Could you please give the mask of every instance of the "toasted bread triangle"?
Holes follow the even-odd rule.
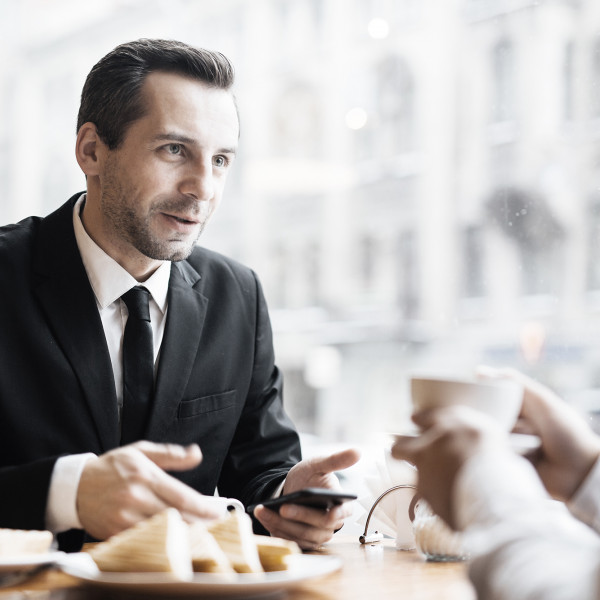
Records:
[[[189,526],[192,567],[195,572],[231,573],[235,572],[225,554],[213,536],[208,530],[205,523],[201,521],[196,521]]]
[[[295,542],[279,538],[260,535],[255,535],[254,538],[256,543],[260,561],[262,566],[265,571],[277,571],[286,570],[289,568],[288,559],[291,555],[302,553],[299,547]]]
[[[98,544],[88,552],[102,571],[134,572],[164,572],[173,573],[176,578],[183,580],[191,578],[192,571],[188,532],[188,527],[177,510],[173,508],[169,508]]]
[[[235,570],[240,573],[246,573],[263,572],[253,534],[251,520],[249,516],[238,510],[233,510],[225,517],[208,525],[208,531],[213,535]]]

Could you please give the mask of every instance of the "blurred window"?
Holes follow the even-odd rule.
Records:
[[[574,114],[574,45],[572,41],[565,43],[563,65],[563,118],[565,121],[569,121],[573,120]]]
[[[484,271],[485,265],[484,236],[484,232],[482,227],[478,225],[470,225],[465,228],[463,236],[463,246],[462,259],[461,263],[463,268],[463,288],[465,297],[470,298],[475,298],[484,296],[486,292],[485,287],[485,275]]]
[[[306,253],[304,261],[306,272],[306,277],[305,288],[307,291],[307,304],[312,305],[318,304],[321,299],[321,285],[320,278],[321,274],[320,259],[320,244],[316,241],[309,241],[306,246]]]
[[[501,122],[513,120],[515,116],[515,88],[516,70],[514,50],[513,44],[508,39],[502,39],[493,47],[492,56],[492,75],[493,79],[492,118],[493,122]]]
[[[419,265],[417,251],[416,236],[413,231],[407,230],[400,233],[397,240],[397,267],[398,289],[398,301],[403,319],[413,319],[418,316],[419,308],[419,298],[418,294],[419,286]]]
[[[0,65],[0,211],[3,224],[34,214],[47,214],[86,184],[73,156],[74,124],[81,87],[90,66],[116,44],[149,31],[222,52],[234,62],[241,127],[240,148],[219,211],[198,243],[247,263],[260,276],[272,313],[278,365],[286,375],[286,406],[299,417],[301,428],[347,441],[388,428],[399,413],[408,414],[407,373],[424,367],[468,374],[481,361],[523,369],[561,392],[599,385],[600,373],[600,172],[600,2],[596,0],[223,0],[216,2],[155,2],[151,11],[142,0],[95,2],[30,0],[0,3],[3,55]],[[325,346],[338,350],[340,378],[330,377],[325,387],[304,376],[303,365],[312,348]],[[529,321],[544,343],[533,352],[519,352],[519,330]],[[359,418],[368,397],[369,420]]]
[[[300,83],[289,86],[278,99],[272,124],[274,128],[273,136],[278,155],[286,157],[296,157],[317,158],[322,154],[322,126],[317,94],[310,86]]]
[[[288,247],[281,241],[274,245],[272,260],[271,260],[274,284],[269,288],[272,290],[269,296],[269,303],[275,308],[285,308],[287,303],[287,291],[289,286],[290,272],[290,264]]]
[[[592,48],[592,70],[590,79],[591,85],[591,102],[592,118],[600,118],[600,37],[597,37],[594,41]]]
[[[594,200],[588,204],[587,225],[587,286],[588,290],[595,291],[600,290],[600,200]]]
[[[413,148],[414,144],[414,97],[415,93],[413,78],[405,61],[397,56],[389,56],[377,66],[377,113],[380,120],[377,135],[377,147],[384,156],[391,156]]]
[[[374,280],[375,272],[375,263],[377,259],[377,249],[378,243],[376,238],[371,234],[367,234],[362,237],[360,247],[361,251],[360,258],[360,273],[363,287],[367,292]]]

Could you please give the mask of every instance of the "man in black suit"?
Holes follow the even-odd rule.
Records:
[[[251,504],[305,487],[338,487],[334,471],[353,465],[359,455],[351,449],[325,458],[301,461],[299,438],[282,405],[282,380],[275,363],[268,312],[258,279],[250,269],[196,245],[197,239],[221,199],[226,178],[235,156],[240,129],[232,90],[233,68],[223,55],[164,40],[141,40],[116,47],[90,71],[83,90],[77,128],[76,158],[86,177],[87,188],[46,218],[32,217],[0,230],[0,527],[52,529],[65,549],[77,549],[85,533],[101,540],[171,505],[190,518],[217,516],[213,492]],[[148,297],[155,376],[149,403],[134,406],[124,393],[123,336],[130,312],[121,296],[142,284]],[[350,510],[340,506],[326,512],[288,504],[278,514],[259,505],[253,516],[271,533],[298,541],[306,549],[328,540]]]

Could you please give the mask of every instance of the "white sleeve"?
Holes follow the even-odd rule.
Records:
[[[587,526],[573,517],[563,504],[550,498],[532,466],[524,459],[510,452],[501,451],[479,455],[467,461],[458,474],[453,492],[454,509],[458,526],[464,531],[466,547],[470,554],[469,575],[477,591],[478,597],[487,600],[573,600],[596,600],[600,598],[600,537]]]
[[[591,526],[596,532],[600,532],[600,460],[597,460],[592,469],[582,484],[568,504],[569,509],[577,518]]]
[[[51,477],[45,516],[47,529],[54,533],[58,533],[73,528],[81,530],[82,526],[79,520],[76,506],[77,490],[83,469],[88,460],[97,458],[95,454],[86,453],[84,454],[70,455],[59,458],[56,462]]]
[[[278,498],[282,494],[286,479],[284,479],[278,486],[271,495],[271,498]]]

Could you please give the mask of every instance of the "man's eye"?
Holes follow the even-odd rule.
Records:
[[[227,166],[228,162],[225,156],[216,156],[214,159],[215,166],[219,167],[223,167]]]
[[[168,145],[168,150],[170,154],[176,155],[180,154],[182,149],[180,144],[176,144],[174,143]]]

